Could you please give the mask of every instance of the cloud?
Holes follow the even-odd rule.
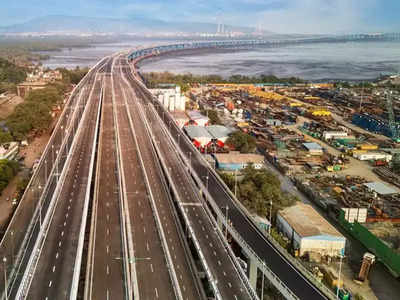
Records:
[[[376,5],[378,0],[294,0],[292,1],[287,1],[287,6],[283,8],[272,11],[263,11],[257,14],[261,23],[265,29],[270,29],[274,31],[286,33],[338,33],[366,31],[373,28],[373,24],[367,24],[365,16],[367,11]]]
[[[9,1],[4,1],[0,12],[0,25],[4,25],[23,21],[40,16],[58,14],[95,17],[161,19],[167,21],[188,21],[215,22],[219,21],[227,24],[247,26],[260,26],[266,30],[283,33],[330,33],[365,32],[391,30],[398,31],[400,27],[400,22],[397,16],[400,6],[400,0],[70,0],[66,1],[58,0],[29,0]]]

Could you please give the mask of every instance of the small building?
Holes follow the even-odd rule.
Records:
[[[271,126],[280,126],[282,125],[282,121],[278,119],[265,119],[265,121],[266,125]]]
[[[343,131],[324,131],[323,134],[323,139],[325,140],[329,140],[333,138],[343,138],[348,136],[348,133]]]
[[[312,142],[308,143],[303,143],[303,145],[308,151],[311,155],[321,155],[323,154],[323,150],[321,146],[318,143]]]
[[[201,149],[205,147],[212,141],[212,137],[209,132],[204,128],[206,127],[190,125],[188,126],[183,127],[184,131],[191,140],[195,146],[197,148]]]
[[[35,82],[24,82],[17,85],[17,95],[23,98],[27,96],[31,90],[43,89],[47,86],[47,82],[39,81]]]
[[[364,187],[365,185],[370,191],[375,192],[379,195],[383,196],[385,195],[389,195],[398,194],[398,192],[394,189],[388,186],[381,182],[370,182],[368,183],[364,183]]]
[[[229,136],[233,131],[233,130],[221,125],[211,125],[206,127],[205,127],[212,137],[214,142],[220,147],[224,147],[225,143]]]
[[[383,160],[387,162],[391,161],[392,157],[392,155],[386,153],[380,152],[362,152],[365,151],[367,150],[360,150],[361,152],[359,152],[353,151],[353,157],[362,161],[369,160]]]
[[[150,89],[153,95],[155,95],[159,101],[164,107],[166,109],[171,112],[178,111],[184,112],[185,110],[187,99],[181,92],[180,86],[175,85],[171,84],[160,85],[161,88],[154,89]]]
[[[257,154],[244,154],[237,151],[232,151],[229,153],[218,153],[214,154],[216,161],[216,167],[219,169],[229,171],[234,171],[242,169],[251,164],[253,165],[255,169],[261,169],[264,164],[264,156]]]
[[[187,114],[190,120],[191,125],[203,126],[207,126],[209,123],[209,118],[201,114],[199,111],[194,110],[192,111],[188,111]]]
[[[345,247],[346,240],[344,236],[340,233],[324,218],[310,205],[299,202],[295,205],[284,209],[278,212],[277,219],[277,223],[278,229],[290,239],[293,245],[294,249],[298,249],[300,256],[316,253],[322,256],[339,256]]]

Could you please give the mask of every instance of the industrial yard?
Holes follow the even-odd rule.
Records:
[[[317,210],[310,207],[311,212],[304,212],[304,222],[311,221],[309,229],[300,229],[284,220],[282,213],[289,208],[298,214],[299,209],[292,207],[273,208],[273,202],[264,198],[267,210],[259,209],[256,218],[261,228],[267,231],[271,221],[292,255],[301,257],[311,272],[333,290],[338,284],[338,274],[339,258],[348,256],[352,250],[350,244],[345,244],[346,239],[333,228],[323,232],[321,224],[329,223],[316,211],[325,211],[339,228],[346,231],[349,236],[358,240],[379,259],[383,252],[392,251],[397,254],[399,250],[400,197],[398,176],[400,151],[398,147],[399,126],[395,118],[399,99],[398,93],[389,91],[378,84],[365,87],[342,88],[331,84],[195,84],[184,94],[174,85],[152,90],[193,144],[215,168],[236,182],[243,179],[243,171],[248,165],[256,169],[272,166],[289,179],[312,203]],[[365,274],[361,275],[364,265],[350,266],[344,258],[342,279],[345,287],[350,289],[353,293],[366,295],[367,299],[376,299],[368,285],[361,282],[368,281],[369,264]],[[315,249],[302,250],[302,242],[291,240],[293,233],[307,232],[304,237],[309,241],[311,233],[316,236]],[[383,261],[393,275],[400,276],[400,254],[389,263]],[[324,240],[323,236],[327,236],[330,241],[343,241],[343,246],[332,246],[328,252],[316,245]],[[358,225],[378,244],[373,246],[357,233]],[[257,209],[250,205],[248,209],[253,212]],[[323,221],[313,221],[318,215]],[[236,193],[236,183],[232,189]],[[238,198],[242,194],[238,188]],[[269,207],[273,215],[267,213]],[[346,297],[345,291],[341,299]]]

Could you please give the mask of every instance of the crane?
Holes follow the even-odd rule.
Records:
[[[400,143],[400,131],[398,127],[394,113],[392,100],[391,93],[388,93],[386,96],[386,106],[388,114],[389,127],[392,135],[392,140],[396,142],[396,143]]]

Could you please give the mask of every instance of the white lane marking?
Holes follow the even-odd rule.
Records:
[[[228,285],[231,289],[232,285],[230,282],[229,283],[228,281]]]
[[[154,265],[150,264],[151,272],[154,272],[153,266]]]
[[[48,287],[51,287],[52,285],[52,281],[50,281]]]
[[[109,265],[107,265],[107,267],[106,272],[108,276],[109,274]]]
[[[58,246],[61,247],[61,241],[59,241]]]
[[[55,271],[55,267],[56,269],[55,265],[53,265],[52,271],[54,274]]]
[[[109,244],[108,246],[107,244],[106,249],[107,255],[109,252]]]
[[[58,259],[59,253],[57,251],[56,255],[56,259]]]
[[[64,231],[62,231],[61,234],[62,237],[64,235]]]
[[[146,233],[146,230],[144,226],[143,229],[144,233]]]
[[[155,290],[156,298],[160,297],[158,295],[158,291],[156,287]]]
[[[149,245],[147,241],[146,246],[148,252],[149,250]]]

